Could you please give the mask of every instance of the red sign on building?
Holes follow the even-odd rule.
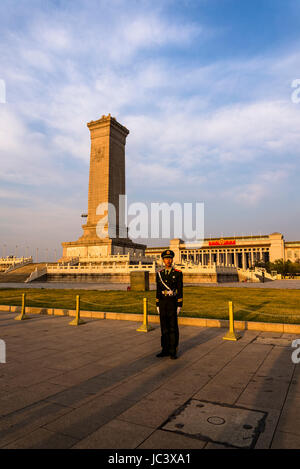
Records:
[[[234,240],[226,240],[222,239],[218,241],[211,241],[209,242],[209,246],[227,246],[236,245],[236,241]]]

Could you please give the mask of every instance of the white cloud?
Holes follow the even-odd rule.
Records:
[[[67,24],[57,26],[56,24],[52,24],[47,21],[39,20],[38,22],[36,21],[32,29],[31,34],[33,42],[38,42],[41,47],[41,44],[43,48],[48,51],[60,52],[64,51],[69,51],[72,46],[73,39],[71,33],[66,29],[68,28]]]
[[[300,145],[300,135],[298,131],[298,122],[300,109],[288,102],[275,101],[271,102],[261,102],[228,106],[208,113],[193,114],[187,113],[165,113],[159,116],[158,120],[156,116],[128,116],[129,126],[134,129],[132,138],[138,147],[146,146],[154,157],[160,159],[163,153],[165,157],[164,162],[169,163],[169,157],[185,167],[186,161],[182,156],[189,155],[189,167],[213,156],[216,162],[245,162],[261,158],[264,154],[272,152],[273,157],[282,157],[282,152],[290,152]]]
[[[52,184],[59,183],[63,183],[64,177],[54,170],[52,158],[55,154],[55,150],[49,141],[46,135],[32,129],[22,120],[22,116],[18,116],[11,110],[9,106],[3,106],[0,111],[0,147],[1,169],[1,180],[13,183],[19,183],[23,185],[39,186],[44,184],[48,184],[50,179]]]
[[[239,185],[235,187],[231,190],[227,191],[224,195],[229,198],[236,201],[241,204],[252,205],[254,206],[262,202],[267,198],[272,198],[277,183],[282,183],[288,176],[288,171],[283,169],[278,170],[271,170],[255,176],[255,180],[249,183],[243,185]]]

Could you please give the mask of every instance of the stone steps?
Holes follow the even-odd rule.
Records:
[[[0,283],[6,283],[25,282],[26,280],[30,275],[36,268],[41,269],[45,267],[47,265],[44,263],[32,263],[25,266],[18,268],[11,272],[5,273],[0,273]]]

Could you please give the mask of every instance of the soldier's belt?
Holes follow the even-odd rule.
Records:
[[[176,295],[176,291],[170,290],[163,290],[162,293],[164,296],[174,296]]]

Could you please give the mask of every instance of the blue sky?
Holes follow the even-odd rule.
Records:
[[[0,4],[0,79],[6,80],[7,102],[0,105],[0,152],[1,158],[0,189],[1,228],[0,249],[5,242],[11,252],[25,253],[24,248],[59,251],[61,241],[75,240],[82,234],[80,214],[87,209],[89,154],[89,132],[85,123],[110,113],[130,130],[126,148],[126,187],[129,201],[180,202],[205,202],[205,236],[282,232],[288,240],[300,240],[299,191],[300,105],[291,101],[291,82],[300,77],[300,41],[299,32],[300,4],[298,0],[162,0],[158,1],[88,0],[2,0]]]

